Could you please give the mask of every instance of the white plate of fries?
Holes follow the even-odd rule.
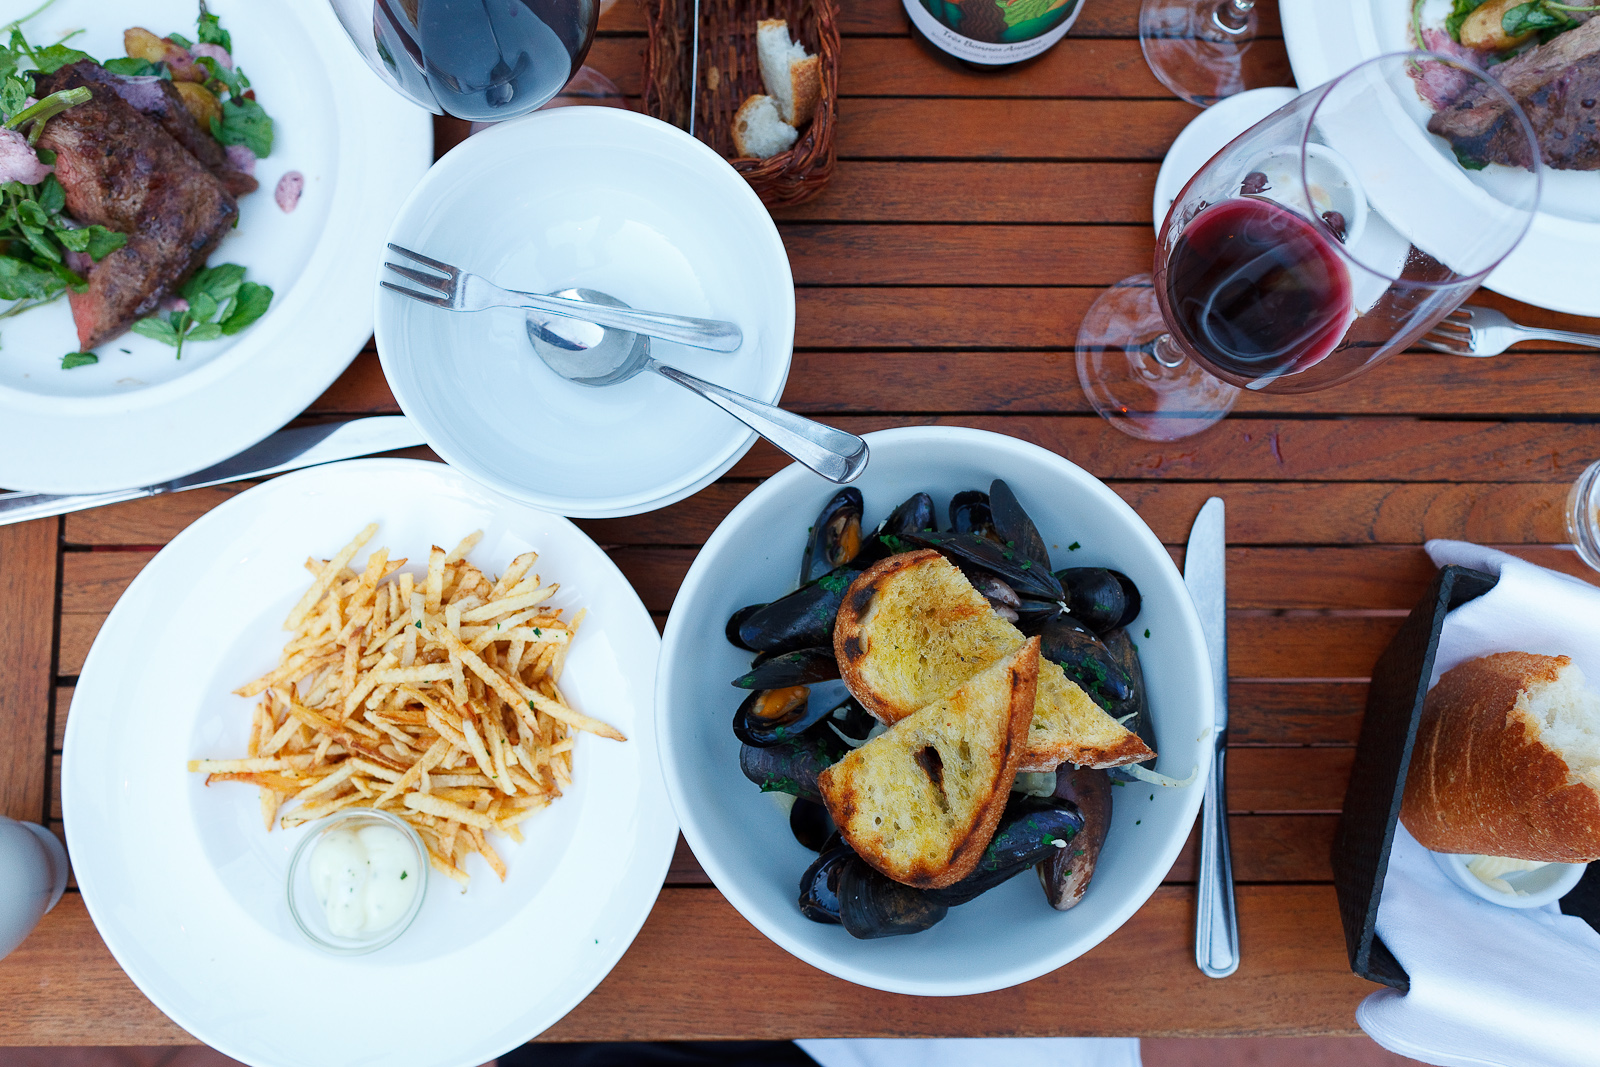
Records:
[[[298,472],[251,489],[202,517],[148,563],[109,616],[81,673],[68,722],[61,781],[68,842],[85,902],[109,949],[143,992],[185,1030],[228,1055],[254,1065],[478,1065],[540,1033],[583,999],[619,959],[651,910],[678,834],[659,771],[651,710],[658,632],[633,589],[604,553],[568,521],[504,499],[438,463],[364,459]],[[416,827],[430,853],[429,889],[420,915],[394,943],[363,957],[326,956],[294,927],[284,895],[290,854],[314,819],[376,805]]]

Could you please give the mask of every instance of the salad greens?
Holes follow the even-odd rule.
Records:
[[[1507,9],[1501,16],[1501,27],[1507,38],[1514,38],[1538,31],[1540,44],[1546,42],[1555,36],[1579,25],[1578,21],[1570,17],[1569,12],[1587,12],[1600,10],[1600,6],[1590,6],[1563,4],[1554,0],[1528,0]],[[1467,18],[1488,0],[1453,0],[1451,12],[1444,21],[1444,29],[1454,41],[1460,43],[1460,31]],[[1415,9],[1419,15],[1423,0],[1417,0]]]
[[[269,287],[244,280],[245,268],[235,264],[224,264],[199,270],[183,287],[182,294],[187,307],[170,312],[165,316],[155,315],[136,322],[131,329],[135,332],[173,347],[177,350],[176,358],[181,358],[183,345],[190,341],[207,341],[238,333],[261,317],[269,305],[273,294]]]

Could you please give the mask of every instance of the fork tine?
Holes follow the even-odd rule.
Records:
[[[385,288],[417,301],[437,307],[449,309],[450,304],[449,300],[441,296],[425,294],[395,285],[387,281],[381,281],[380,285]]]
[[[1459,307],[1449,312],[1444,319],[1456,323],[1471,324],[1473,316],[1470,309],[1465,307]]]
[[[386,262],[385,267],[404,277],[425,287],[447,295],[454,289],[454,282],[452,278],[438,276],[395,264]]]
[[[1471,327],[1461,322],[1449,321],[1441,321],[1429,330],[1430,333],[1470,339],[1472,332]]]
[[[1430,332],[1421,338],[1420,342],[1423,346],[1438,352],[1461,356],[1471,355],[1470,346],[1457,343],[1434,332]]]
[[[414,251],[390,242],[386,246],[391,250],[413,259],[446,274],[454,275],[458,272],[458,268],[443,262],[431,258]]]

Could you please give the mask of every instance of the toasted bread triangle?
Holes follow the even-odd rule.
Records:
[[[992,837],[1020,765],[1024,740],[1033,712],[1039,665],[1039,641],[1036,637],[977,674],[952,693],[915,712],[821,773],[818,787],[843,837],[861,857],[891,879],[923,889],[950,885],[972,872]]]
[[[1023,633],[998,615],[959,569],[934,550],[917,550],[880,560],[856,579],[843,600],[834,630],[835,650],[841,673],[853,695],[880,721],[893,723],[963,684],[968,678],[1024,644]],[[1040,664],[1037,699],[1021,770],[1050,771],[1065,762],[1100,768],[1144,761],[1156,755],[1144,742],[1100,708],[1055,663],[1045,660]]]

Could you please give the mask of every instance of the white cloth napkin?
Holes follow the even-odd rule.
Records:
[[[1478,898],[1451,883],[1402,825],[1390,855],[1376,931],[1410,975],[1410,992],[1404,996],[1389,988],[1372,994],[1357,1008],[1357,1022],[1371,1037],[1391,1051],[1442,1067],[1593,1067],[1600,1062],[1600,936],[1581,919],[1561,914],[1556,903],[1540,909],[1506,909]],[[1459,564],[1499,575],[1495,589],[1451,612],[1443,630],[1431,686],[1443,672],[1467,660],[1502,650],[1571,655],[1593,686],[1600,687],[1600,588],[1497,551],[1461,542],[1435,540],[1425,546],[1436,565]]]
[[[824,1067],[991,1067],[1141,1067],[1140,1044],[1138,1038],[1057,1038],[961,1039],[816,1039],[795,1041],[804,1052]]]

